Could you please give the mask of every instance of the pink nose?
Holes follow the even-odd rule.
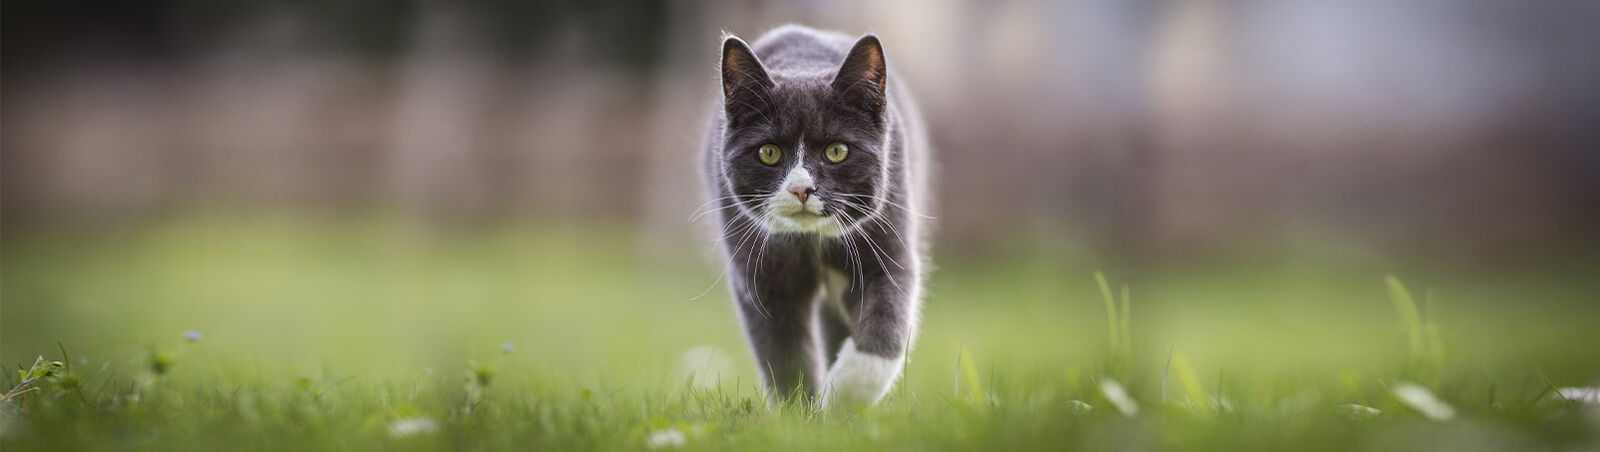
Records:
[[[789,188],[788,191],[794,195],[803,206],[805,204],[809,196],[817,190],[813,187],[809,186],[795,186]]]

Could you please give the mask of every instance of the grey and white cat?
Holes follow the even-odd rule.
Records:
[[[723,101],[706,132],[703,161],[709,191],[722,227],[721,247],[727,260],[727,273],[738,311],[772,401],[799,395],[822,406],[875,404],[885,396],[901,373],[918,324],[926,260],[925,185],[929,153],[921,118],[903,83],[890,72],[880,40],[871,34],[855,39],[843,34],[790,25],[773,29],[749,45],[733,35],[724,38],[720,66]]]

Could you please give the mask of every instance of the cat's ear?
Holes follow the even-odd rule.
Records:
[[[886,66],[883,51],[879,40],[874,34],[867,34],[857,41],[845,59],[832,83],[832,87],[838,92],[854,97],[865,106],[871,108],[873,113],[880,113],[886,102]]]
[[[764,93],[775,85],[774,84],[751,49],[740,39],[730,35],[723,40],[721,63],[721,75],[724,98],[730,112],[737,108],[752,108],[751,101],[760,102],[765,98]],[[739,101],[746,104],[739,105]]]

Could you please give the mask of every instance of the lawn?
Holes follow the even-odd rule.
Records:
[[[816,413],[796,404],[768,407],[706,243],[652,237],[618,225],[529,221],[426,227],[373,219],[209,216],[96,226],[23,226],[4,230],[0,267],[0,364],[25,369],[40,357],[63,365],[0,406],[0,449],[12,450],[631,449],[927,449],[1594,450],[1600,447],[1600,404],[1563,398],[1561,389],[1600,386],[1600,265],[1568,262],[1508,262],[1499,269],[1376,259],[1315,258],[1286,252],[1105,267],[1107,303],[1090,258],[1050,246],[939,254],[919,337],[903,381],[882,405],[865,411]],[[0,391],[18,385],[26,372],[10,371]]]

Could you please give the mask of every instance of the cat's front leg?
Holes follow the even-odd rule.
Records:
[[[773,291],[764,291],[764,295],[758,298],[747,293],[738,297],[739,312],[760,371],[763,376],[769,402],[780,402],[794,396],[802,397],[807,400],[816,393],[825,363],[812,333],[810,321],[811,300],[797,294],[784,294]]]
[[[900,285],[911,285],[915,282],[892,283],[887,279],[881,279],[878,284],[869,285],[858,305],[851,337],[844,341],[822,384],[819,403],[822,408],[865,406],[874,405],[886,396],[903,371],[910,337],[915,329],[916,313],[914,286],[900,290]]]

